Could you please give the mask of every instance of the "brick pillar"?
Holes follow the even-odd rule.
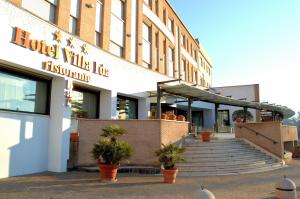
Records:
[[[96,0],[81,0],[80,10],[79,27],[79,35],[82,39],[94,44],[95,44],[95,30],[96,10]],[[94,7],[90,7],[87,5],[94,5]]]
[[[161,73],[165,72],[164,71],[164,67],[163,69],[164,65],[163,63],[164,59],[163,61],[164,45],[164,36],[162,32],[159,32],[158,37],[158,61],[159,59],[158,64],[158,71]]]
[[[129,61],[131,60],[131,24],[132,10],[131,12],[132,6],[132,1],[130,0],[126,0],[125,3],[125,43],[124,58]]]
[[[169,72],[170,72],[169,69],[169,41],[167,38],[165,41],[165,46],[164,46],[166,54],[165,58],[164,62],[165,60],[166,66],[165,65],[166,69],[165,74],[169,76],[170,75]]]
[[[139,0],[137,2],[137,63],[138,65],[142,65],[142,34],[143,18],[143,1]]]
[[[69,32],[69,28],[70,12],[71,0],[59,0],[58,3],[56,17],[56,22],[57,26],[64,30],[64,31]]]
[[[22,0],[11,0],[9,1],[18,6],[20,6],[22,5]]]
[[[110,32],[111,14],[111,0],[103,0],[103,15],[102,32],[102,38],[100,40],[100,45],[104,50],[109,51],[110,37]]]

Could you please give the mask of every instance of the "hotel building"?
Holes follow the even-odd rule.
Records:
[[[196,85],[200,88],[207,89],[212,86],[212,62],[198,39],[194,38],[177,15],[167,0],[5,0],[1,0],[0,5],[0,157],[0,178],[46,171],[63,172],[67,170],[67,162],[69,155],[70,133],[77,128],[77,118],[99,119],[104,120],[131,119],[146,120],[155,118],[155,98],[151,98],[151,91],[156,91],[157,82],[179,79],[190,85]],[[203,128],[214,128],[214,105],[206,102],[196,102],[192,104],[193,114],[197,121],[193,121]],[[174,99],[165,97],[161,111],[165,112],[171,109]],[[186,103],[183,102],[176,107],[177,111],[186,116]]]

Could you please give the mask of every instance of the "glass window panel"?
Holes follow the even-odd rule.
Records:
[[[112,0],[111,9],[112,14],[113,14],[120,19],[124,20],[124,2],[121,0]]]
[[[80,8],[80,0],[71,0],[71,2],[70,15],[76,18],[79,18]]]
[[[120,20],[119,18],[114,15],[111,15],[111,26],[110,37],[111,41],[112,41],[120,46],[124,47],[124,21]]]
[[[72,92],[72,98],[71,102],[72,106],[72,117],[89,118],[98,118],[97,112],[98,102],[98,94],[93,92],[87,91],[78,90],[74,89]]]
[[[113,42],[110,42],[110,52],[115,55],[121,57],[123,56],[123,48],[120,46],[119,46]]]
[[[23,7],[28,10],[44,19],[53,23],[55,22],[55,18],[56,6],[57,2],[55,1],[36,0],[22,0],[22,7]],[[51,3],[52,2],[54,3]]]
[[[117,96],[117,110],[119,113],[119,119],[138,119],[137,114],[138,116],[138,100],[122,96]]]
[[[96,19],[95,23],[97,24],[95,24],[96,30],[97,32],[101,32],[102,18],[102,6],[103,6],[101,2],[99,1],[97,1],[96,6]]]
[[[77,19],[71,16],[70,15],[69,28],[69,32],[73,34],[76,34],[77,32]]]
[[[0,71],[0,109],[16,111],[36,113],[47,114],[48,98],[48,82],[44,81],[31,79],[19,76],[9,73]]]

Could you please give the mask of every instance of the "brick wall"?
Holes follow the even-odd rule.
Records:
[[[162,143],[166,144],[169,143],[174,143],[180,140],[183,136],[187,135],[188,131],[188,123],[182,122],[171,121],[155,120],[91,120],[83,119],[79,121],[79,125],[78,125],[80,137],[79,138],[78,161],[78,166],[90,165],[94,165],[96,161],[92,159],[90,151],[91,151],[94,143],[98,140],[103,128],[108,125],[115,124],[119,125],[127,130],[127,135],[122,136],[122,140],[126,141],[133,145],[135,149],[134,153],[130,160],[129,164],[140,165],[157,165],[158,163],[154,151],[160,148]]]

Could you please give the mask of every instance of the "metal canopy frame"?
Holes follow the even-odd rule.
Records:
[[[230,96],[224,96],[209,91],[202,87],[186,84],[188,83],[182,83],[180,78],[173,80],[165,81],[161,82],[157,82],[157,111],[156,118],[159,119],[161,118],[161,96],[165,93],[175,96],[186,98],[188,103],[188,110],[187,119],[189,122],[189,129],[191,133],[192,115],[191,105],[193,101],[201,101],[215,104],[215,130],[218,131],[217,123],[218,111],[219,105],[227,105],[232,106],[243,107],[245,114],[248,108],[263,110],[270,111],[274,114],[279,113],[284,117],[282,118],[288,118],[294,115],[296,113],[288,107],[273,104],[254,102],[255,101],[250,102],[243,99],[235,99]],[[245,117],[244,120],[245,123]]]

